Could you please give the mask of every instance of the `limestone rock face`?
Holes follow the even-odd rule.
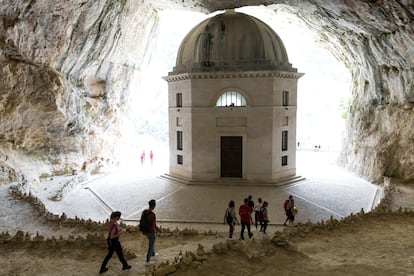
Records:
[[[152,39],[156,34],[157,9],[176,8],[207,12],[250,5],[267,5],[269,9],[286,11],[296,15],[310,30],[318,34],[321,42],[341,61],[350,69],[353,78],[352,99],[349,107],[347,136],[342,154],[343,165],[374,181],[380,181],[384,175],[409,180],[414,178],[414,89],[413,85],[414,65],[414,2],[410,0],[369,1],[313,0],[254,1],[250,0],[202,0],[184,1],[166,0],[152,1],[130,0],[76,0],[70,1],[62,0],[12,1],[0,0],[0,164],[1,168],[0,181],[20,180],[23,176],[36,178],[45,174],[60,174],[75,169],[80,170],[117,161],[116,145],[120,138],[119,126],[122,122],[122,110],[127,104],[133,86],[139,80],[141,68],[150,54]]]
[[[347,167],[372,181],[381,182],[383,176],[397,177],[406,180],[414,179],[414,106],[414,85],[413,81],[414,71],[414,3],[410,1],[345,1],[330,1],[326,3],[322,1],[311,1],[321,6],[314,6],[313,19],[310,14],[311,8],[305,12],[299,9],[295,11],[304,19],[309,27],[319,33],[321,39],[338,59],[343,61],[351,71],[353,79],[352,95],[347,122],[346,137],[342,154],[342,162]]]
[[[14,172],[18,180],[23,175],[36,176],[67,173],[73,170],[91,170],[106,163],[112,164],[116,159],[116,145],[120,135],[118,127],[121,119],[121,108],[128,100],[130,89],[138,77],[139,67],[145,57],[145,50],[156,25],[156,14],[151,6],[146,5],[139,1],[52,1],[1,1],[0,9],[0,152],[2,167]]]

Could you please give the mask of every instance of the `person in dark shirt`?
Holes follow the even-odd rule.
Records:
[[[115,251],[119,259],[123,266],[122,269],[125,270],[131,269],[131,267],[124,258],[123,251],[121,244],[119,240],[119,236],[127,229],[119,227],[118,223],[117,223],[121,216],[121,212],[116,211],[111,213],[110,220],[108,223],[108,235],[107,239],[108,247],[108,253],[103,262],[100,269],[99,273],[103,273],[108,271],[107,264],[112,257],[112,256]]]
[[[236,216],[235,205],[234,201],[232,200],[231,199],[226,210],[224,218],[224,223],[227,223],[229,226],[229,238],[231,239],[233,235],[233,233],[235,226],[236,223],[239,223]]]
[[[254,209],[255,204],[254,203],[253,199],[251,195],[248,196],[248,201],[247,205],[249,206],[251,210],[250,213],[252,213]]]
[[[149,201],[149,209],[146,210],[147,214],[148,225],[148,229],[146,233],[145,234],[147,237],[149,242],[148,247],[146,258],[146,265],[148,265],[152,264],[151,259],[152,257],[156,255],[155,252],[154,247],[156,236],[156,232],[161,232],[157,225],[156,224],[156,216],[154,212],[152,211],[154,210],[156,205],[156,201],[153,199]]]

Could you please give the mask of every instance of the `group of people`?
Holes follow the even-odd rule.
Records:
[[[142,151],[140,158],[141,162],[141,165],[144,165],[146,157],[145,149],[144,151],[143,149],[143,153]],[[153,164],[154,154],[152,150],[151,150],[149,154],[150,159],[151,163],[152,166]]]
[[[258,198],[257,204],[255,204],[251,195],[249,195],[240,206],[238,210],[238,214],[240,218],[240,223],[236,215],[235,202],[231,199],[224,215],[224,222],[229,225],[229,238],[232,238],[236,223],[241,225],[240,239],[244,241],[244,233],[247,229],[249,239],[252,238],[251,225],[255,225],[256,229],[260,226],[259,231],[265,234],[269,222],[268,213],[268,202]],[[107,238],[108,252],[101,265],[100,273],[108,272],[107,264],[112,257],[115,251],[122,265],[122,269],[127,270],[131,269],[123,254],[123,250],[119,238],[122,233],[126,232],[126,228],[122,228],[118,223],[121,217],[121,212],[117,211],[111,213],[108,225],[108,234]],[[156,255],[154,247],[156,236],[156,232],[161,232],[160,228],[156,225],[156,216],[153,211],[156,205],[156,201],[152,199],[148,202],[149,208],[143,211],[142,216],[146,217],[146,225],[144,230],[141,229],[148,239],[148,248],[146,256],[146,264],[150,265],[153,264],[152,258]],[[292,194],[284,203],[286,219],[283,225],[287,226],[286,222],[293,223],[297,212]],[[254,221],[252,217],[254,211]]]
[[[229,238],[232,238],[234,230],[236,223],[241,225],[240,239],[244,241],[244,233],[247,228],[248,237],[252,239],[251,225],[254,225],[257,230],[259,225],[260,227],[259,231],[266,234],[267,226],[269,222],[268,213],[268,209],[269,203],[258,197],[257,204],[255,204],[251,195],[249,195],[240,206],[238,212],[240,219],[240,223],[236,215],[235,202],[231,199],[229,203],[224,216],[224,223],[227,223],[229,226]],[[286,200],[283,206],[286,214],[286,219],[283,225],[287,227],[287,223],[293,224],[297,210],[295,206],[294,200],[292,194]],[[252,217],[254,211],[254,222]]]
[[[115,251],[122,265],[122,270],[128,270],[132,268],[127,262],[123,254],[123,250],[119,238],[122,233],[126,232],[126,228],[122,228],[118,223],[121,217],[121,212],[116,211],[111,213],[110,217],[110,221],[108,223],[108,236],[107,238],[108,252],[101,265],[99,273],[103,273],[108,271],[107,264],[112,257],[112,256]],[[147,224],[146,229],[142,232],[148,237],[148,248],[146,258],[146,265],[150,265],[153,264],[152,257],[156,256],[155,252],[154,247],[156,236],[156,232],[161,232],[160,228],[156,224],[156,216],[153,211],[156,205],[156,201],[152,199],[148,202],[149,208],[143,211],[143,215],[145,215]]]

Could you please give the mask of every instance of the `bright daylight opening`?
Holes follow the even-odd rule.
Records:
[[[216,106],[219,107],[232,107],[236,106],[239,107],[246,106],[246,101],[244,97],[239,93],[234,91],[228,91],[230,92],[225,92],[225,93],[221,95],[217,101]]]
[[[350,91],[351,75],[345,66],[337,60],[327,50],[320,47],[310,31],[300,24],[298,20],[291,14],[280,12],[276,14],[271,10],[261,7],[247,7],[236,10],[256,17],[263,21],[273,28],[282,40],[286,48],[290,63],[301,72],[306,73],[298,82],[298,92],[297,143],[299,151],[320,151],[329,153],[330,158],[334,159],[339,153],[342,141],[342,133],[344,129],[347,104]],[[136,87],[134,96],[129,108],[130,125],[122,132],[128,141],[125,145],[123,164],[135,167],[141,163],[140,157],[145,153],[143,166],[148,169],[150,165],[149,152],[153,151],[152,170],[163,173],[168,171],[168,92],[167,84],[162,78],[173,68],[180,43],[186,34],[203,19],[212,16],[198,13],[166,10],[158,12],[160,33],[156,39],[154,51],[140,72],[141,80]],[[240,98],[240,105],[244,99]]]

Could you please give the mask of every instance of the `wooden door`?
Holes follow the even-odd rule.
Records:
[[[221,136],[221,177],[242,178],[242,136]]]

